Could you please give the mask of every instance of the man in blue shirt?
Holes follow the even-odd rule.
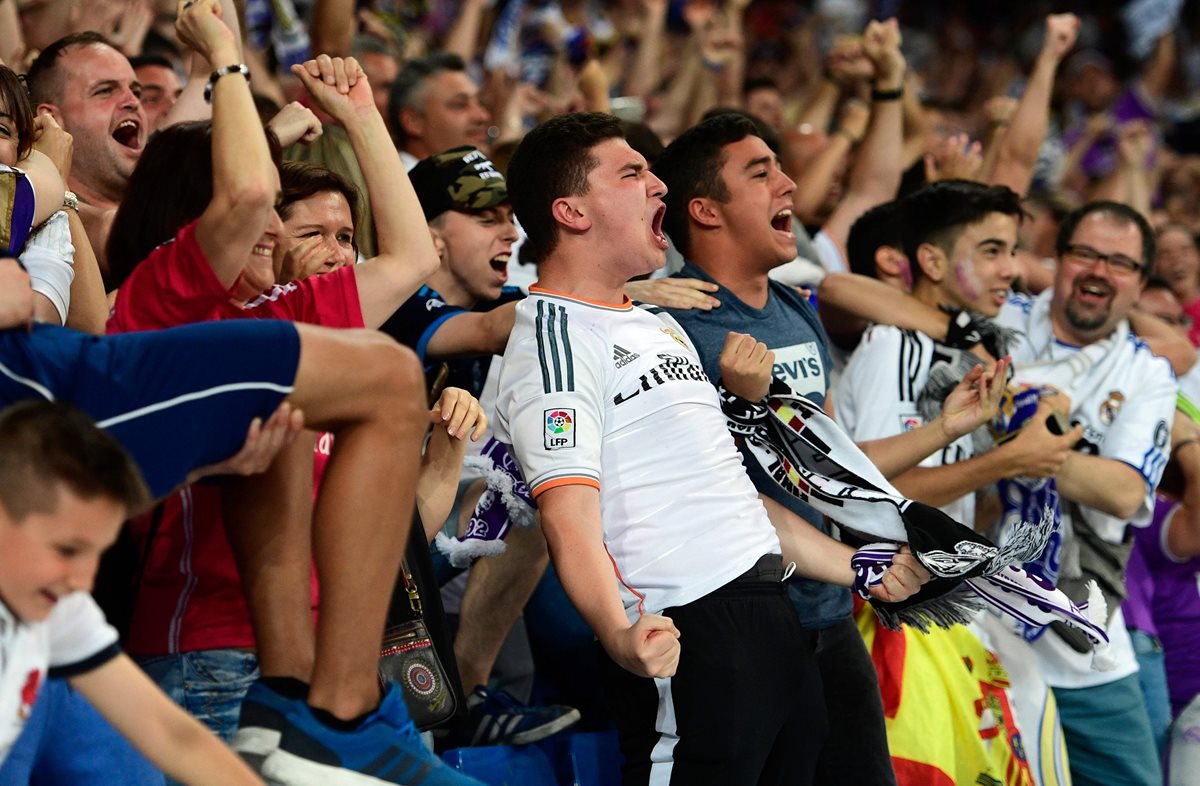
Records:
[[[709,311],[670,311],[692,338],[710,379],[719,379],[718,357],[729,331],[748,333],[775,353],[774,376],[788,383],[797,392],[824,406],[828,392],[831,361],[824,332],[811,305],[792,288],[768,279],[769,271],[791,260],[795,253],[791,195],[796,186],[780,168],[778,157],[758,135],[753,121],[736,112],[716,116],[685,132],[666,149],[653,168],[668,187],[664,228],[687,261],[679,275],[715,282],[722,307]],[[829,734],[820,756],[814,783],[894,784],[875,669],[853,622],[851,596],[846,588],[793,578],[788,590],[804,627],[818,631],[817,658],[824,685]],[[782,540],[790,527],[812,525],[828,533],[828,526],[814,509],[785,493],[752,459],[744,462]],[[943,446],[946,422],[913,431],[866,451],[887,475],[902,469]]]

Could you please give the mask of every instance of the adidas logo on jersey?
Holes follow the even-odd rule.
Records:
[[[617,370],[632,362],[640,357],[639,353],[632,352],[614,344],[613,361]]]

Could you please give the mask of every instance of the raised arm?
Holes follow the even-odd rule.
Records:
[[[442,49],[447,52],[457,54],[468,64],[476,59],[478,41],[484,13],[487,7],[487,0],[463,0],[459,5],[459,11],[453,25],[447,35]],[[354,19],[352,10],[354,2],[345,3],[352,9],[343,15],[347,18]],[[333,54],[345,54],[342,52],[329,52]]]
[[[995,167],[988,180],[994,184],[1006,185],[1023,196],[1028,190],[1041,146],[1045,137],[1054,82],[1059,64],[1075,44],[1081,22],[1075,14],[1053,14],[1046,17],[1043,45],[1022,97],[1000,143]]]
[[[279,185],[279,180],[253,100],[248,82],[241,74],[232,73],[217,80],[212,91],[213,125],[212,129],[213,199],[198,220],[196,238],[218,279],[225,287],[232,287],[242,272],[251,251],[270,221]],[[189,0],[179,4],[177,27],[180,39],[218,69],[240,63],[240,49],[233,33],[223,20],[220,3],[215,0]]]
[[[183,122],[209,120],[212,116],[212,106],[203,99],[204,87],[210,74],[215,68],[204,55],[193,50],[188,71],[188,78],[178,99],[158,125],[160,129]],[[238,53],[233,62],[244,62],[241,50],[241,39],[236,8],[233,0],[221,0],[221,17],[231,32],[238,47]]]
[[[638,5],[641,17],[638,35],[638,42],[628,80],[625,87],[625,94],[647,98],[653,95],[661,80],[661,64],[668,4],[667,0],[639,0]]]
[[[364,323],[369,328],[379,328],[439,265],[438,257],[419,202],[381,115],[375,105],[367,77],[354,58],[331,58],[322,54],[315,59],[293,67],[291,71],[299,77],[317,105],[344,126],[365,179],[375,225],[378,254],[355,268]]]
[[[851,225],[866,210],[894,198],[900,183],[903,134],[903,113],[901,99],[907,65],[900,50],[900,35],[897,22],[893,19],[885,22],[871,22],[864,33],[863,46],[875,69],[871,121],[848,180],[846,195],[822,228],[845,257],[845,245]]]

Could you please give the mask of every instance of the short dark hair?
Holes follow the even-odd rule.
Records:
[[[898,199],[875,206],[863,213],[850,228],[846,242],[847,262],[851,272],[861,275],[878,278],[875,259],[877,250],[883,246],[899,249],[903,249],[904,239],[905,204],[903,199]]]
[[[130,178],[125,197],[116,211],[108,238],[107,255],[109,273],[105,285],[110,290],[119,287],[139,264],[159,245],[173,238],[178,231],[201,215],[213,198],[212,121],[194,121],[175,124],[156,132],[145,147]],[[277,169],[281,164],[279,143],[273,132],[268,129],[265,134]]]
[[[356,230],[360,219],[359,212],[360,197],[358,190],[344,177],[331,169],[305,162],[287,161],[280,168],[281,198],[277,208],[281,218],[285,221],[290,218],[296,202],[321,193],[330,192],[340,193],[346,200],[350,209],[353,225]]]
[[[0,105],[11,117],[17,139],[17,159],[23,158],[32,147],[34,139],[34,115],[31,103],[25,88],[17,74],[6,66],[0,65]]]
[[[58,65],[63,55],[72,48],[99,44],[121,51],[107,38],[96,31],[86,31],[72,34],[59,39],[48,46],[42,51],[31,65],[26,78],[33,104],[47,103],[58,104],[61,100],[61,82],[58,78]]]
[[[421,89],[429,78],[445,71],[466,72],[466,64],[459,55],[446,52],[436,52],[424,57],[411,60],[405,63],[390,87],[387,110],[388,120],[391,126],[397,147],[401,147],[406,143],[408,138],[400,119],[400,112],[405,109],[415,109],[423,98]]]
[[[903,239],[903,249],[909,260],[914,279],[920,278],[921,273],[917,251],[922,244],[931,243],[949,254],[964,229],[993,213],[1009,214],[1019,221],[1025,216],[1019,195],[1007,186],[991,185],[965,180],[943,180],[928,185],[906,196]]]
[[[584,195],[588,190],[588,175],[599,163],[591,153],[592,148],[608,139],[623,138],[621,121],[611,115],[599,113],[571,113],[554,117],[531,130],[523,139],[510,160],[507,175],[507,184],[510,201],[527,238],[521,249],[522,260],[539,263],[548,257],[558,244],[559,230],[551,211],[554,201],[562,197]]]
[[[741,96],[745,97],[755,90],[762,89],[768,89],[780,92],[779,84],[772,78],[768,76],[758,76],[745,79],[743,84]]]
[[[153,53],[139,55],[129,58],[130,65],[135,71],[139,68],[147,66],[158,66],[175,72],[175,64],[165,55]]]
[[[58,504],[57,484],[61,483],[83,499],[106,498],[118,503],[131,513],[139,511],[149,500],[148,491],[134,462],[115,440],[99,428],[83,413],[65,403],[33,399],[17,403],[0,412],[0,503],[9,517],[19,523],[32,513],[54,513]]]
[[[740,109],[729,107],[712,107],[701,116],[701,123],[719,115],[738,115],[751,121],[754,125],[756,130],[755,134],[764,140],[770,150],[779,155],[782,149],[782,140],[778,132],[757,116]]]
[[[1061,223],[1056,240],[1055,250],[1060,257],[1066,252],[1080,223],[1088,216],[1095,213],[1106,213],[1118,222],[1136,225],[1142,238],[1142,264],[1140,275],[1144,280],[1153,274],[1157,248],[1155,232],[1146,218],[1138,211],[1123,203],[1105,200],[1100,200],[1087,203],[1068,214]]]
[[[1164,290],[1173,294],[1173,289],[1167,280],[1156,274],[1148,276],[1146,279],[1143,291],[1156,290]]]
[[[736,112],[723,112],[714,115],[685,131],[668,146],[655,164],[653,171],[666,185],[668,190],[663,228],[677,248],[686,258],[692,254],[688,209],[688,205],[693,198],[709,198],[721,203],[727,202],[731,195],[721,175],[721,169],[725,162],[724,148],[749,136],[759,136],[756,124],[746,115]]]

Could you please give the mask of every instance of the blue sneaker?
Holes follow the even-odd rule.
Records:
[[[299,704],[303,704],[302,700],[286,697],[270,687],[261,678],[252,683],[241,704],[238,728],[231,742],[231,746],[255,772],[261,774],[264,760],[278,748],[285,723],[285,716]]]
[[[399,687],[390,685],[379,708],[353,732],[341,732],[329,728],[316,719],[306,705],[287,714],[279,746],[265,761],[262,774],[269,781],[287,786],[375,786],[385,784],[412,786],[485,786],[481,782],[452,769],[427,748],[409,717]]]
[[[468,708],[466,730],[467,744],[471,746],[498,745],[520,745],[529,744],[551,736],[577,723],[582,718],[578,709],[560,705],[531,706],[522,704],[510,694],[502,690],[492,690],[479,686],[467,700]]]

